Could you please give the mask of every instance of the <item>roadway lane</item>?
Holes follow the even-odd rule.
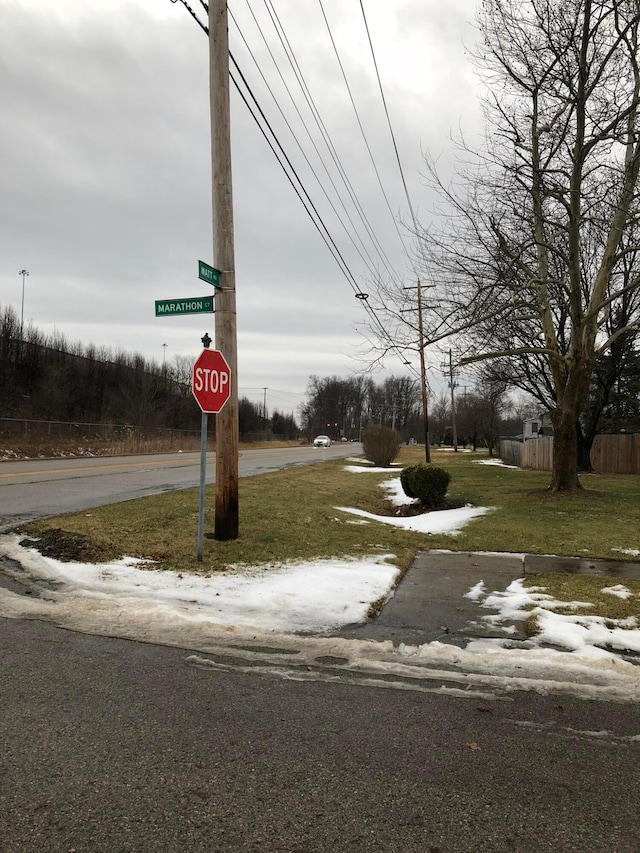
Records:
[[[196,452],[137,456],[15,461],[0,463],[0,532],[25,521],[155,494],[198,486],[200,454]],[[250,476],[295,466],[347,457],[362,452],[359,444],[335,444],[329,449],[306,446],[242,451],[239,460],[239,476]],[[215,453],[209,453],[207,459],[207,483],[215,483]]]
[[[338,683],[311,683],[193,666],[189,651],[69,632],[38,621],[0,620],[0,743],[0,849],[5,853],[393,853],[636,853],[640,850],[638,707],[518,693],[493,702]]]

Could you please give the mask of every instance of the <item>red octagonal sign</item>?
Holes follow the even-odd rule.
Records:
[[[219,413],[231,395],[231,372],[229,366],[221,352],[213,350],[204,349],[193,365],[192,382],[192,391],[203,413]]]

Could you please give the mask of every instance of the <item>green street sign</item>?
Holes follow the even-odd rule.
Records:
[[[155,316],[171,316],[193,314],[214,313],[214,296],[206,296],[204,297],[198,297],[179,299],[155,300]]]
[[[198,277],[203,280],[211,284],[215,287],[221,287],[220,282],[220,271],[200,260],[198,262]]]

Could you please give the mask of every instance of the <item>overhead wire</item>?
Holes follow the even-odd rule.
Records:
[[[293,165],[286,154],[276,135],[258,103],[251,89],[238,66],[231,52],[228,53],[231,61],[242,80],[261,117],[265,123],[284,159],[280,157],[264,128],[260,123],[244,92],[231,71],[230,76],[239,95],[244,102],[274,154],[280,165],[306,210],[316,228],[329,248],[356,295],[362,291],[337,245],[331,236],[319,212],[310,197]],[[292,174],[297,181],[299,186],[294,182]],[[285,167],[285,161],[291,172]]]
[[[285,53],[289,58],[292,68],[305,97],[308,105],[314,116],[319,129],[327,146],[331,152],[335,163],[339,171],[343,174],[347,184],[351,189],[351,185],[342,166],[341,162],[334,145],[312,97],[305,80],[283,26],[273,7],[272,0],[263,0],[268,11],[270,6],[273,14],[271,16]],[[404,348],[399,346],[390,336],[386,327],[377,315],[373,306],[367,302],[368,294],[356,294],[358,298],[362,299],[365,305],[365,309],[383,337],[388,343],[391,350],[395,350],[401,358],[403,364],[410,367],[411,371],[415,373],[415,369],[412,365],[408,363],[404,357]],[[362,134],[373,162],[376,172],[379,177],[379,171],[376,166],[370,146],[369,146],[357,112],[352,94],[348,86],[348,82],[338,54],[328,21],[320,4],[328,31],[339,63],[343,74],[343,78],[349,90],[352,105],[356,113],[357,118],[360,125]],[[388,259],[382,253],[381,257],[391,277],[397,279],[397,275],[390,270],[386,262]],[[354,193],[352,199],[356,207],[361,206]],[[394,223],[402,243],[402,237],[397,228],[397,224],[394,218]],[[384,188],[380,180],[381,188],[388,204],[388,199],[384,192]],[[375,244],[377,238],[373,235],[372,240]],[[250,5],[248,0],[246,4]]]
[[[294,167],[284,150],[238,65],[230,50],[229,57],[241,78],[249,94],[283,156],[287,164],[298,183],[297,186],[264,130],[232,72],[230,72],[230,77],[239,94],[271,149],[309,216],[336,260],[339,266],[354,290],[356,296],[360,298],[364,295],[356,280],[311,199]],[[208,26],[203,23],[185,0],[179,0],[208,36],[209,32]],[[202,6],[208,14],[208,5],[204,0],[200,0]],[[303,199],[300,189],[307,200]],[[171,0],[174,4],[178,0]],[[272,93],[278,107],[277,101]]]
[[[381,335],[389,343],[389,349],[397,352],[401,358],[405,350],[392,340],[384,324],[368,301],[368,294],[363,292],[334,240],[293,165],[285,152],[276,134],[259,105],[251,88],[230,51],[229,53],[230,60],[243,82],[258,112],[254,111],[240,85],[230,70],[230,77],[237,91],[272,151],[314,225],[332,254],[343,274]],[[202,22],[186,0],[170,0],[175,3],[180,1],[208,37],[209,27]],[[258,118],[259,114],[268,128],[276,145],[282,154],[282,159]],[[208,14],[208,5],[204,0],[200,0],[201,5]],[[403,359],[403,363],[415,372],[413,366]],[[394,146],[400,167],[399,157],[394,137]],[[385,109],[389,123],[388,111],[385,104]],[[298,183],[297,187],[293,178],[292,173]],[[402,177],[407,195],[406,183]],[[371,51],[373,49],[369,35]],[[291,170],[291,174],[287,171],[287,167]],[[378,81],[381,87],[379,75]]]
[[[336,43],[327,17],[324,8],[322,0],[318,0],[323,17],[329,36],[350,100],[362,137],[377,178],[380,189],[392,219],[394,223],[395,229],[404,248],[404,241],[399,229],[395,215],[393,213],[390,202],[383,184],[378,167],[361,119]]]
[[[344,177],[345,184],[349,189],[356,208],[362,208],[353,190],[328,131],[317,108],[289,41],[284,28],[274,8],[271,0],[264,1],[286,55],[289,59],[292,69],[323,138],[338,170]],[[388,341],[389,348],[397,352],[401,358],[403,365],[410,367],[411,371],[415,373],[415,369],[404,357],[404,348],[399,346],[390,336],[386,327],[377,314],[374,307],[367,300],[369,295],[359,291],[356,295],[363,303],[365,310],[383,338]],[[248,6],[275,65],[277,68],[277,63],[252,10],[249,0],[246,0]],[[397,278],[396,274],[387,268],[392,278]],[[289,89],[285,82],[286,90],[295,105]],[[385,257],[381,254],[381,258],[386,267]],[[301,117],[308,134],[308,128]],[[327,20],[327,25],[331,37],[330,28]],[[282,80],[282,75],[278,67],[278,70]],[[319,157],[320,155],[315,145],[314,145]],[[345,81],[347,76],[343,74]],[[351,102],[355,105],[352,97]],[[373,240],[375,245],[375,234]],[[300,144],[296,137],[296,142]]]
[[[409,191],[390,115],[378,66],[375,50],[373,44],[366,14],[364,7],[363,0],[359,0],[363,21],[368,41],[379,90],[395,154],[397,164],[401,179],[404,192],[411,218],[414,234],[418,234],[418,225],[414,208]],[[406,252],[408,260],[418,281],[420,278],[420,274],[410,253]],[[424,346],[424,341],[420,341],[420,346]]]
[[[337,196],[362,249],[359,248],[323,184],[277,99],[245,37],[241,27],[231,11],[229,13],[259,73],[281,116],[326,199],[355,249],[371,273],[375,275],[375,262],[361,238],[331,175],[288,86],[248,1],[247,4],[280,77],[300,120],[324,168],[326,174]]]
[[[397,220],[393,212],[376,163],[374,156],[361,120],[345,70],[341,59],[321,0],[318,0],[329,35],[351,102],[366,148],[370,158],[384,199],[394,224],[395,229],[404,251],[405,255],[414,268],[411,257],[399,228]],[[366,33],[373,59],[376,76],[381,94],[387,120],[391,133],[397,160],[399,165],[405,191],[411,212],[415,231],[417,227],[416,221],[399,157],[399,153],[392,128],[380,77],[372,41],[365,13],[361,2],[361,7]],[[417,376],[418,372],[404,357],[405,348],[392,344],[393,348],[396,349],[404,365],[409,367],[412,373]],[[384,326],[384,339],[391,342],[390,336]]]
[[[294,74],[324,142],[357,213],[371,241],[388,273],[393,277],[394,273],[391,269],[391,263],[380,243],[343,165],[338,152],[309,88],[290,41],[271,0],[264,0],[264,2],[284,51],[289,61]],[[332,35],[327,21],[327,28],[332,39]],[[321,156],[316,148],[319,157]],[[305,124],[305,129],[309,132]]]
[[[363,4],[363,0],[359,0],[364,24],[370,49],[379,89],[392,141],[397,163],[401,178],[414,229],[417,233],[417,222],[404,173],[397,143],[390,116],[378,67],[375,51],[373,45],[366,15]]]
[[[249,94],[285,160],[294,175],[305,197],[309,203],[305,202],[280,157],[275,150],[272,143],[248,102],[248,101],[232,73],[231,78],[238,92],[271,148],[311,219],[335,258],[357,297],[362,301],[364,309],[384,339],[388,341],[390,349],[395,350],[402,356],[402,349],[391,338],[384,324],[367,300],[368,294],[363,293],[341,252],[333,239],[316,207],[313,203],[298,174],[285,152],[276,134],[260,106],[251,88],[230,51],[229,56],[236,70],[240,76]],[[310,208],[314,211],[317,220],[311,215]],[[406,361],[402,359],[406,366]]]
[[[229,57],[234,67],[242,80],[261,117],[272,136],[284,159],[281,158],[258,118],[232,71],[230,71],[230,77],[238,93],[264,137],[310,218],[333,255],[340,268],[352,287],[356,295],[360,294],[361,290],[345,259],[330,234],[320,214],[311,199],[294,167],[283,148],[238,65],[231,51],[229,51]],[[209,31],[208,26],[203,23],[185,0],[179,0],[185,7],[208,37]],[[208,6],[204,0],[200,0],[202,6],[208,13]],[[293,180],[294,176],[298,184]]]

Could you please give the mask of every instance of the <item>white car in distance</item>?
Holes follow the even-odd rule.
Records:
[[[325,435],[318,435],[314,440],[314,447],[330,447],[332,442],[329,436]]]

